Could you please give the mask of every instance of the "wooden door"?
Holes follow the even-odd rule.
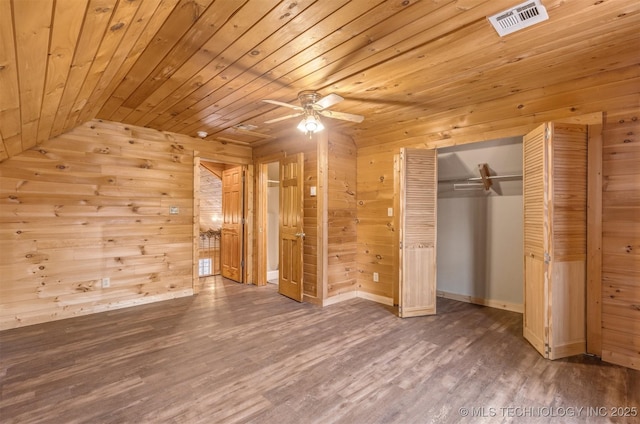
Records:
[[[548,242],[549,234],[548,220],[546,216],[548,209],[548,187],[546,178],[548,162],[545,146],[546,125],[542,125],[523,138],[523,208],[524,216],[523,220],[524,238],[524,296],[523,335],[543,356],[547,357],[548,323],[547,305],[548,265],[545,261],[545,253]]]
[[[280,267],[279,278],[279,293],[300,302],[303,298],[303,243],[304,239],[303,224],[303,153],[280,160],[280,207],[279,248]]]
[[[523,182],[524,216],[524,304],[523,335],[545,358],[556,359],[582,353],[586,350],[585,306],[586,286],[586,199],[587,133],[585,125],[547,123],[526,135],[523,140],[524,168]]]
[[[221,255],[221,273],[223,277],[228,278],[235,281],[242,282],[242,250],[243,228],[243,168],[240,166],[224,170],[222,176],[222,207],[223,221],[221,231],[220,247]]]
[[[579,354],[586,353],[586,248],[587,168],[587,127],[580,124],[548,123],[549,178],[549,206],[548,210],[550,233],[548,248],[549,276],[548,299],[549,317],[548,354],[550,360]]]
[[[402,317],[429,315],[436,313],[436,227],[437,189],[437,150],[417,149],[402,149],[399,156],[400,202],[399,220],[400,242],[399,314]]]

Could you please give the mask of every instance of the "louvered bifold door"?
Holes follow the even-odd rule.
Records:
[[[399,314],[402,317],[429,315],[436,313],[436,219],[437,197],[437,150],[417,149],[402,149],[399,156],[400,200],[400,257]]]
[[[523,162],[524,260],[524,302],[523,335],[543,356],[547,357],[548,316],[547,311],[547,283],[546,278],[545,247],[549,236],[548,232],[549,228],[545,223],[548,203],[547,194],[547,164],[545,146],[546,125],[542,125],[524,137],[523,142]]]
[[[576,124],[552,123],[549,125],[550,155],[550,218],[551,236],[548,250],[549,296],[548,302],[549,314],[548,358],[555,359],[581,354],[586,351],[586,327],[585,308],[586,286],[586,233],[587,159],[587,126]]]
[[[586,224],[586,190],[587,134],[585,125],[549,123],[541,126],[525,136],[523,142],[524,164],[523,188],[524,208],[524,304],[523,335],[545,358],[556,359],[585,352]]]

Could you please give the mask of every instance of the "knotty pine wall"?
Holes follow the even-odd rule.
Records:
[[[194,157],[201,155],[207,158],[235,163],[251,163],[250,148],[226,145],[144,128],[95,120],[0,163],[0,244],[3,253],[0,257],[0,330],[189,295],[193,293],[195,239],[198,229],[194,222]],[[102,277],[110,277],[110,288],[101,288]],[[170,206],[177,206],[180,212],[174,216],[169,213]]]
[[[357,161],[356,146],[349,137],[333,132],[328,139],[327,170],[327,292],[326,298],[355,292],[357,268],[356,263],[357,243],[356,221],[357,217],[356,196]]]
[[[397,232],[396,203],[394,199],[394,173],[394,155],[399,153],[399,149],[370,148],[358,149],[357,160],[357,253],[356,257],[357,267],[357,287],[360,294],[383,303],[397,303],[397,297],[396,288],[398,284],[398,239]],[[379,281],[374,283],[373,272],[378,272]],[[388,216],[388,209],[392,209],[392,216]]]
[[[640,370],[640,136],[640,109],[621,113],[613,113],[606,116],[602,137],[602,259],[602,358],[607,361]]]

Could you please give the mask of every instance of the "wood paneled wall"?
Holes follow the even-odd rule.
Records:
[[[316,299],[321,298],[320,285],[322,278],[319,263],[322,259],[324,242],[320,224],[322,217],[321,213],[322,209],[318,203],[323,200],[323,192],[319,186],[319,172],[317,143],[327,143],[323,133],[316,142],[300,136],[304,147],[304,186],[303,191],[304,195],[303,204],[303,230],[306,234],[303,247],[304,295]],[[317,196],[311,196],[311,186],[317,187]]]
[[[5,329],[193,294],[194,248],[194,156],[203,153],[209,158],[246,163],[251,161],[251,149],[206,142],[177,134],[95,120],[0,163],[0,244],[3,253],[0,257],[0,328]],[[101,278],[110,278],[110,287],[102,288]],[[170,214],[170,207],[178,207],[178,214]]]
[[[357,273],[356,258],[356,218],[357,213],[356,204],[356,172],[357,164],[356,147],[353,141],[349,137],[332,132],[328,141],[327,164],[327,222],[327,298],[337,295],[356,291],[356,277]]]
[[[640,136],[640,110],[637,109],[623,113],[608,114],[603,128],[602,169],[603,173],[602,188],[602,358],[607,361],[640,370]]]
[[[397,294],[395,290],[398,284],[398,243],[396,211],[397,203],[394,198],[394,164],[394,155],[399,153],[399,149],[376,149],[359,149],[357,159],[357,253],[356,257],[358,273],[357,282],[358,291],[387,303],[393,298],[397,304]],[[373,276],[374,271],[378,273],[379,281],[374,283]],[[388,215],[391,208],[393,217]]]

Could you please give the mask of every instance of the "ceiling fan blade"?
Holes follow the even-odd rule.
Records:
[[[321,106],[322,110],[330,107],[344,100],[345,99],[335,93],[331,93],[318,100],[315,104]]]
[[[364,116],[347,113],[333,111],[327,110],[322,110],[318,112],[318,113],[324,116],[331,118],[349,121],[359,123],[364,120]]]
[[[304,114],[302,113],[295,113],[297,114],[292,114],[277,118],[269,120],[264,122],[265,124],[269,124],[292,118],[301,116]]]
[[[291,108],[297,110],[304,110],[299,106],[298,106],[282,102],[274,100],[263,99],[262,102],[264,102],[280,106]]]

